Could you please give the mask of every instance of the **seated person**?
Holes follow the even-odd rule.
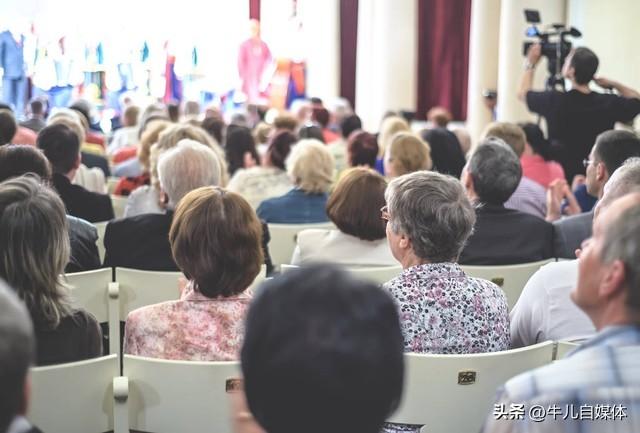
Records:
[[[98,236],[95,226],[82,219],[67,215],[66,217],[69,228],[69,234],[71,250],[69,260],[65,268],[65,273],[86,271],[99,268],[101,266],[98,249],[96,243]],[[51,167],[43,153],[35,147],[18,145],[7,145],[0,147],[0,182],[15,177],[28,173],[33,173],[38,175],[45,185],[51,183]]]
[[[536,182],[546,188],[549,188],[549,184],[556,179],[565,179],[565,175],[562,166],[551,158],[552,149],[551,145],[538,125],[531,123],[524,123],[519,125],[525,133],[526,139],[524,150],[520,158],[523,172],[523,176]]]
[[[519,185],[522,174],[520,162],[515,152],[499,138],[490,137],[481,141],[477,146],[463,172],[462,179],[468,197],[476,206],[476,224],[474,230],[460,256],[459,263],[471,265],[501,265],[525,263],[543,260],[552,257],[552,225],[539,217],[530,214],[505,207],[505,203]]]
[[[255,166],[259,164],[259,158],[254,139],[249,128],[236,126],[229,129],[225,146],[225,155],[227,160],[229,175],[232,176],[240,168],[246,169]]]
[[[421,170],[430,170],[432,166],[431,151],[428,143],[418,136],[410,132],[399,132],[392,137],[386,150],[384,160],[384,171],[386,176],[390,178],[394,178],[402,175]]]
[[[383,117],[377,137],[379,150],[375,169],[385,176],[389,174],[385,172],[384,161],[387,149],[390,145],[391,140],[396,133],[401,132],[411,132],[410,126],[406,120],[392,112]]]
[[[459,179],[462,170],[466,162],[461,146],[456,135],[445,127],[437,127],[423,131],[421,135],[423,140],[429,144],[431,151],[431,157],[433,161],[433,170],[444,174],[449,174]]]
[[[526,284],[522,293],[511,313],[511,334],[513,347],[527,346],[548,340],[574,340],[588,338],[596,332],[594,326],[585,313],[574,304],[569,295],[576,285],[578,274],[578,260],[549,263],[536,272]],[[604,210],[615,200],[640,188],[640,158],[635,157],[628,160],[614,172],[604,187],[604,193],[595,210],[596,215]]]
[[[102,335],[96,319],[87,311],[72,308],[62,274],[69,259],[70,244],[63,203],[57,195],[34,176],[24,176],[0,182],[0,238],[2,245],[0,249],[0,277],[13,287],[26,305],[34,325],[36,340],[36,365],[45,365],[70,362],[101,356],[102,352]]]
[[[378,433],[384,421],[399,405],[402,392],[404,371],[401,336],[396,308],[388,295],[371,283],[355,279],[345,272],[328,265],[315,265],[307,268],[294,271],[264,284],[262,292],[252,304],[247,317],[245,338],[241,358],[245,389],[248,405],[261,427],[270,433],[291,433],[303,431],[307,433]]]
[[[353,167],[362,166],[370,168],[375,168],[376,158],[378,151],[378,144],[375,136],[365,131],[357,130],[348,138],[346,151],[347,157],[347,163],[349,167]]]
[[[17,123],[14,115],[10,108],[0,108],[0,146],[8,144],[12,144],[13,138],[15,136],[17,129]]]
[[[187,194],[178,205],[169,235],[171,250],[180,270],[190,278],[179,299],[140,308],[130,313],[125,324],[124,352],[128,354],[167,359],[202,361],[224,361],[238,359],[243,335],[244,317],[251,298],[245,291],[259,273],[262,262],[261,238],[262,234],[261,225],[250,205],[240,196],[217,187],[210,186],[196,189]]]
[[[183,139],[175,146],[162,154],[158,163],[158,172],[161,194],[168,210],[164,213],[148,213],[116,220],[109,223],[106,228],[104,241],[105,251],[104,265],[112,267],[125,267],[139,269],[163,271],[174,271],[178,269],[172,256],[168,238],[169,231],[177,204],[187,193],[199,187],[220,185],[220,165],[217,156],[212,149],[193,140]]]
[[[77,134],[67,126],[63,124],[54,124],[42,129],[38,135],[37,145],[44,153],[51,164],[53,171],[53,185],[60,196],[66,208],[68,214],[92,222],[108,221],[114,217],[114,213],[111,200],[108,195],[91,192],[81,186],[72,184],[71,181],[80,165],[80,144]]]
[[[379,216],[379,209],[385,205],[384,194],[387,184],[380,174],[370,169],[358,167],[346,171],[336,186],[327,203],[326,210],[328,216],[338,229],[307,229],[298,233],[296,249],[291,260],[291,264],[300,265],[315,261],[329,261],[351,267],[362,266],[391,266],[398,265],[392,254],[386,239],[384,222]]]
[[[268,223],[297,224],[326,222],[328,220],[325,209],[328,197],[328,192],[333,178],[334,164],[333,157],[322,143],[314,139],[302,140],[295,145],[286,163],[289,176],[294,185],[293,189],[281,196],[263,201],[257,209],[257,213],[260,218]]]
[[[112,139],[108,146],[108,155],[114,155],[118,151],[129,146],[134,146],[138,141],[138,119],[140,112],[139,107],[132,105],[127,106],[122,114],[122,127],[116,130],[115,131]]]

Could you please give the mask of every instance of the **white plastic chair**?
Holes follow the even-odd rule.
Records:
[[[197,362],[164,360],[124,355],[124,379],[128,381],[128,399],[122,400],[128,411],[130,429],[158,433],[199,433],[206,431],[221,433],[231,433],[231,413],[228,393],[235,390],[240,386],[241,372],[239,362]]]
[[[114,211],[115,218],[122,218],[124,215],[124,213],[127,201],[127,197],[120,196],[114,195],[110,195],[111,200]]]
[[[109,352],[113,354],[119,353],[120,341],[120,331],[119,324],[120,320],[119,309],[119,292],[117,284],[112,282],[112,272],[111,268],[105,268],[96,270],[74,273],[65,274],[66,281],[71,287],[70,291],[73,304],[77,307],[83,308],[95,316],[98,322],[102,323],[107,321],[109,329]]]
[[[552,361],[553,342],[549,341],[528,347],[495,353],[452,355],[421,354],[405,353],[405,387],[401,406],[388,422],[425,425],[423,430],[432,433],[477,432],[492,409],[498,387],[517,374],[548,364]]]
[[[359,278],[366,279],[380,285],[385,283],[396,277],[402,273],[402,266],[396,266],[364,267],[352,268],[347,268],[348,271]],[[282,273],[286,273],[294,269],[296,269],[300,266],[294,265],[282,264],[280,269]]]
[[[117,177],[109,176],[106,181],[107,183],[107,193],[111,195],[113,195],[118,184],[121,178]]]
[[[105,254],[106,250],[104,244],[104,240],[106,228],[108,221],[106,222],[101,222],[93,223],[97,230],[98,238],[96,242],[99,254],[100,262],[104,263]]]
[[[335,227],[332,223],[304,224],[273,224],[269,223],[268,227],[270,235],[270,240],[268,246],[270,255],[274,266],[290,263],[294,251],[296,246],[297,234],[301,231],[308,229],[331,229]]]
[[[100,433],[113,430],[117,433],[128,433],[127,425],[118,420],[114,421],[114,401],[113,384],[119,373],[119,364],[118,355],[112,355],[78,362],[35,368],[31,368],[31,397],[27,417],[31,423],[48,433]]]
[[[554,355],[554,360],[560,360],[566,357],[566,355],[572,351],[580,346],[580,343],[576,342],[568,341],[557,341],[556,344],[556,349]]]
[[[520,296],[525,285],[529,279],[538,269],[544,265],[554,261],[554,259],[550,259],[541,261],[521,264],[510,265],[492,266],[460,265],[468,276],[485,279],[490,281],[502,288],[506,295],[508,304],[510,310],[515,304]]]

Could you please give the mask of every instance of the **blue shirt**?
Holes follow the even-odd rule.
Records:
[[[328,218],[326,214],[326,204],[328,197],[327,193],[316,194],[308,193],[298,188],[294,188],[287,193],[281,196],[265,200],[260,204],[257,210],[258,217],[268,223],[297,224],[328,222]]]

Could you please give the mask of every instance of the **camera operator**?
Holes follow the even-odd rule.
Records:
[[[597,135],[604,131],[612,129],[617,121],[630,122],[640,111],[640,93],[618,82],[602,77],[594,78],[599,62],[595,53],[586,47],[580,47],[573,50],[567,56],[562,69],[562,76],[571,81],[571,91],[561,92],[556,90],[538,91],[531,91],[535,69],[542,55],[542,46],[537,42],[529,47],[525,63],[525,68],[518,94],[519,99],[526,103],[529,110],[545,117],[548,129],[548,136],[554,146],[555,156],[562,164],[569,183],[576,174],[585,174],[585,167],[582,162],[588,155]],[[589,84],[592,80],[603,89],[615,89],[619,95],[598,93],[590,90]]]

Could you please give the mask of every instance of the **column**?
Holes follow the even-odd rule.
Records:
[[[358,36],[356,86],[356,112],[362,119],[364,128],[371,131],[377,131],[382,115],[388,110],[415,110],[417,86],[416,80],[417,66],[417,0],[368,0],[359,2],[358,21]]]

